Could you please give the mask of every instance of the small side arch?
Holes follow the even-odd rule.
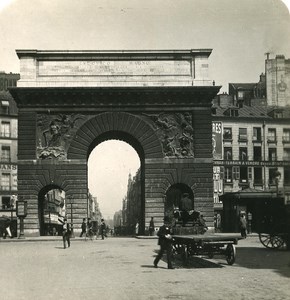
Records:
[[[60,186],[53,184],[45,186],[39,191],[38,196],[38,210],[39,228],[39,232],[41,236],[48,235],[53,235],[52,228],[54,227],[56,230],[56,232],[59,232],[61,227],[58,223],[58,217],[62,215],[60,210],[65,209],[65,192]]]
[[[192,201],[192,203],[194,208],[194,194],[191,188],[187,185],[183,183],[178,183],[171,185],[166,192],[165,201],[164,211],[164,215],[171,216],[173,216],[174,210],[174,208],[178,208],[180,207],[180,203],[182,196],[184,193],[188,193],[189,197]]]

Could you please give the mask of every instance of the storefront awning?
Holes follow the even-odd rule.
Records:
[[[277,190],[266,190],[268,191],[254,189],[250,188],[246,188],[248,189],[241,190],[237,192],[233,192],[224,194],[220,196],[220,200],[223,201],[227,200],[246,199],[262,199],[277,198],[276,191]],[[280,199],[280,194],[279,197]]]

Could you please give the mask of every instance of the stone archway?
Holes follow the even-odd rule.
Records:
[[[25,220],[25,234],[39,235],[38,194],[46,186],[56,185],[63,189],[73,206],[67,217],[74,220],[74,227],[78,232],[83,217],[87,217],[87,159],[92,148],[103,140],[114,138],[125,140],[135,148],[142,160],[143,192],[143,220],[140,228],[142,232],[153,215],[157,227],[163,222],[165,194],[169,187],[178,183],[185,184],[195,191],[194,198],[196,208],[203,211],[209,223],[213,221],[212,150],[211,121],[211,102],[220,87],[214,86],[206,77],[208,65],[205,63],[212,50],[202,49],[201,50],[167,51],[124,51],[120,52],[76,51],[47,51],[21,50],[17,52],[21,62],[21,79],[18,83],[18,87],[9,90],[17,103],[19,112],[18,165],[18,187],[19,195],[28,201],[28,214]]]
[[[150,124],[145,122],[140,116],[122,112],[112,113],[114,112],[105,112],[93,117],[89,117],[87,121],[77,130],[75,135],[71,142],[67,152],[67,160],[80,160],[87,168],[87,160],[93,148],[102,142],[111,139],[115,139],[124,141],[131,145],[136,151],[139,156],[141,164],[141,208],[140,229],[142,233],[144,231],[146,203],[145,186],[145,159],[161,158],[163,155],[162,145],[156,133],[153,129]],[[78,182],[68,191],[73,195],[77,195],[82,185],[88,186],[87,178],[87,174],[82,173],[79,175]],[[81,209],[85,210],[85,195],[79,195],[78,198],[80,202],[83,198],[84,207]],[[81,204],[79,202],[79,210]]]

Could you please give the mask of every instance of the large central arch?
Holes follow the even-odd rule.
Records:
[[[161,143],[158,137],[152,127],[139,117],[129,113],[119,112],[104,112],[106,113],[101,113],[85,122],[78,130],[68,149],[67,158],[70,159],[79,159],[84,161],[87,160],[92,150],[99,144],[107,140],[113,139],[125,141],[135,149],[140,158],[141,170],[141,216],[140,223],[142,227],[141,230],[144,230],[145,218],[145,158],[159,158],[163,156],[162,147]],[[79,187],[75,186],[75,191],[70,192],[75,195]],[[89,185],[87,181],[85,185]]]
[[[71,208],[67,213],[69,219],[73,220],[75,230],[79,231],[83,217],[87,217],[87,200],[88,192],[87,161],[90,153],[95,146],[108,139],[119,139],[127,142],[136,150],[141,160],[142,194],[142,217],[140,228],[142,233],[153,215],[157,227],[162,223],[165,211],[166,192],[173,186],[186,186],[194,197],[195,208],[203,212],[209,225],[213,222],[211,102],[219,89],[204,78],[207,66],[206,60],[211,50],[169,51],[111,52],[83,51],[75,52],[18,50],[21,66],[21,78],[17,88],[11,89],[11,93],[16,101],[19,109],[18,170],[18,187],[19,195],[28,201],[28,214],[25,220],[25,234],[39,235],[40,226],[38,212],[38,193],[53,185],[64,191]]]

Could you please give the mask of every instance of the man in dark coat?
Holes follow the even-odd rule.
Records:
[[[154,223],[154,219],[152,216],[149,224],[149,236],[153,236],[154,235],[155,227]]]
[[[86,229],[87,225],[86,222],[86,218],[83,218],[83,221],[81,227],[81,231],[82,229],[80,236],[81,237],[82,237],[84,233],[86,236]]]
[[[170,225],[169,217],[165,215],[164,220],[164,225],[162,225],[157,233],[158,237],[159,237],[158,242],[159,246],[160,244],[160,249],[154,261],[154,266],[156,269],[159,261],[162,257],[165,251],[167,255],[167,261],[168,269],[174,269],[172,265],[171,259],[172,253],[172,238],[171,233],[172,235],[172,229]]]
[[[106,228],[107,230],[106,225],[104,219],[101,219],[101,223],[100,228],[102,240],[104,240],[104,237],[107,237],[106,232]]]
[[[180,204],[181,216],[183,224],[184,227],[189,220],[189,213],[192,209],[193,211],[193,203],[191,199],[190,200],[189,195],[188,193],[184,193],[182,196]]]
[[[59,220],[62,224],[62,230],[63,244],[65,250],[66,248],[66,242],[69,248],[70,246],[70,241],[71,229],[71,225],[68,223],[66,218],[64,218],[63,222],[60,218]]]

